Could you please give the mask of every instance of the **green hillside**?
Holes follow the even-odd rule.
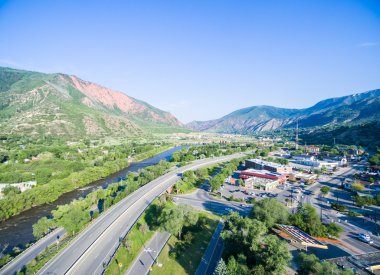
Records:
[[[179,121],[169,113],[156,108],[145,102],[135,99],[124,94],[101,86],[96,84],[84,81],[76,77],[63,74],[45,74],[0,67],[0,132],[10,134],[22,134],[34,136],[49,135],[69,138],[84,137],[123,136],[145,136],[155,133],[185,131]]]

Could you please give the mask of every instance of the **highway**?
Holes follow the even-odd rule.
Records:
[[[103,272],[105,263],[109,262],[118,246],[120,238],[125,236],[140,216],[151,203],[155,199],[164,192],[178,180],[180,179],[180,174],[188,170],[194,170],[216,163],[227,161],[236,158],[244,156],[243,153],[209,159],[198,160],[186,166],[178,168],[156,179],[140,188],[130,195],[109,209],[91,224],[81,233],[56,257],[51,260],[38,274],[100,274]]]
[[[149,274],[150,268],[156,260],[160,253],[163,248],[169,239],[171,234],[167,232],[160,233],[162,232],[157,232],[149,242],[144,248],[132,264],[125,274],[128,275],[136,275],[134,274],[144,275]]]
[[[59,237],[60,238],[67,233],[63,228],[58,228],[43,238],[38,241],[6,265],[0,269],[0,274],[14,274],[18,272],[31,261],[47,247],[57,243]]]

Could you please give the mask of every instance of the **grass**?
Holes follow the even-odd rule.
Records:
[[[158,263],[162,264],[161,268],[154,264],[151,274],[156,275],[164,274],[167,275],[195,274],[196,270],[197,269],[206,249],[219,221],[219,217],[206,213],[200,213],[200,219],[203,219],[203,226],[197,230],[192,231],[193,239],[191,243],[184,247],[182,243],[175,236],[171,236],[168,242],[163,249],[158,259]],[[177,255],[173,258],[173,254]],[[171,251],[175,253],[171,253]]]
[[[157,208],[157,199],[148,208],[143,214],[132,228],[123,241],[115,255],[106,271],[106,274],[124,274],[129,267],[140,252],[146,242],[151,239],[154,233],[156,228],[152,226],[152,219],[154,219],[154,213]],[[139,229],[142,224],[149,224],[151,228],[144,235]],[[126,240],[130,243],[130,249],[128,250],[125,245]],[[119,264],[123,264],[120,269]]]
[[[45,264],[66,247],[75,237],[76,236],[68,236],[66,234],[64,238],[60,240],[60,244],[58,248],[58,250],[56,245],[54,244],[47,248],[42,252],[34,259],[21,270],[18,274],[36,274],[39,270],[45,266]]]

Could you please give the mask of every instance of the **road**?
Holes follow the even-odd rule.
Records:
[[[209,185],[207,181],[199,188],[195,192],[188,194],[174,196],[174,202],[181,204],[186,204],[200,210],[204,210],[216,213],[222,215],[227,214],[231,211],[235,211],[239,213],[244,216],[248,216],[251,211],[253,205],[243,203],[233,202],[222,200],[217,199],[209,195],[208,191]]]
[[[198,160],[188,165],[176,169],[156,179],[140,188],[130,195],[109,209],[98,218],[81,233],[56,257],[51,260],[40,272],[40,274],[100,274],[103,272],[105,263],[108,263],[119,245],[120,238],[125,236],[140,216],[151,203],[154,200],[176,182],[180,179],[180,174],[188,170],[195,170],[209,165],[215,163],[227,161],[236,158],[244,156],[242,153],[209,159]]]
[[[347,191],[337,190],[344,178],[352,175],[359,171],[354,167],[348,167],[346,168],[342,168],[332,176],[325,176],[317,183],[305,189],[314,193],[314,195],[305,195],[304,191],[304,198],[300,198],[300,202],[312,204],[322,216],[322,221],[328,223],[333,221],[336,222],[343,227],[344,231],[341,235],[340,240],[346,243],[353,248],[354,254],[362,253],[366,253],[378,251],[378,247],[380,247],[380,239],[374,236],[371,237],[374,241],[374,245],[367,244],[357,239],[356,235],[361,232],[367,232],[359,223],[352,223],[352,219],[333,210],[327,201],[335,201],[336,197],[334,196],[339,196],[341,204],[343,202],[342,197],[342,193],[347,193]],[[331,198],[324,198],[319,194],[320,187],[324,185],[329,186],[332,190],[330,193],[335,197]],[[346,202],[349,203],[353,202]]]
[[[220,235],[224,227],[224,223],[220,221],[212,237],[199,265],[196,271],[195,275],[212,275],[218,262],[221,257],[223,249],[223,243],[221,238]]]
[[[150,268],[156,260],[160,253],[163,248],[169,239],[171,234],[167,232],[160,233],[162,232],[157,232],[149,242],[144,248],[125,274],[128,275],[136,275],[134,274],[144,275],[149,274]]]
[[[15,274],[18,272],[31,261],[46,248],[54,244],[56,244],[59,239],[67,233],[63,228],[58,228],[43,238],[38,241],[26,250],[19,255],[0,270],[0,274]]]

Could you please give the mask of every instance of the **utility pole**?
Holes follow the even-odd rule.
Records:
[[[336,142],[336,138],[335,137],[333,138],[334,142],[333,143],[335,148]]]

